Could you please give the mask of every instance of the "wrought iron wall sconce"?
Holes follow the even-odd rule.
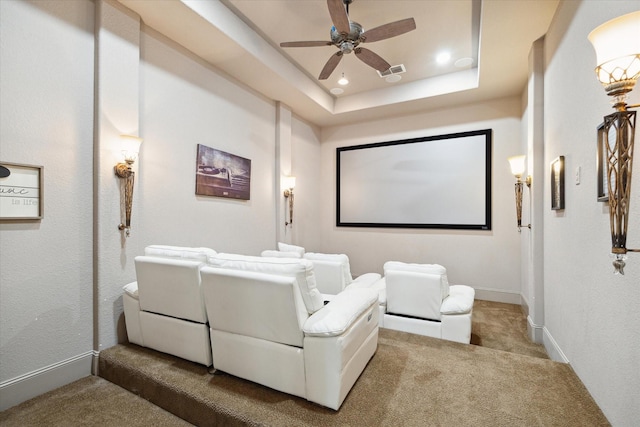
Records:
[[[285,220],[285,227],[292,225],[293,221],[293,216],[294,196],[293,192],[296,182],[296,178],[292,176],[284,178],[283,182],[286,189],[284,191],[284,197],[288,200],[289,214],[289,220],[287,221]]]
[[[517,222],[518,232],[521,232],[522,224],[522,211],[523,189],[523,184],[526,184],[530,188],[532,181],[531,176],[527,176],[523,183],[522,177],[525,170],[525,163],[526,155],[512,156],[508,160],[510,164],[511,170],[516,179],[515,190]],[[525,226],[531,230],[531,223]]]
[[[131,135],[120,135],[121,152],[125,161],[116,164],[114,168],[115,173],[119,178],[124,180],[124,193],[121,192],[121,207],[124,203],[125,211],[125,222],[119,224],[118,229],[125,232],[126,237],[130,237],[131,218],[133,195],[135,172],[131,169],[138,156],[139,149],[142,139]]]
[[[640,10],[611,20],[594,29],[588,37],[596,52],[597,64],[595,70],[598,80],[602,83],[607,94],[612,97],[612,102],[615,112],[604,117],[604,132],[607,169],[606,173],[609,196],[610,227],[612,242],[613,265],[615,274],[624,274],[624,270],[627,252],[640,252],[640,249],[627,249],[626,245],[631,194],[633,154],[635,131],[636,112],[627,109],[636,108],[640,105],[626,105],[627,97],[640,75]]]

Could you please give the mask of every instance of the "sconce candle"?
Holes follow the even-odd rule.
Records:
[[[614,272],[618,274],[624,274],[625,261],[627,252],[640,252],[640,249],[627,249],[626,245],[631,189],[636,112],[627,110],[638,105],[628,106],[626,102],[628,93],[632,90],[640,74],[640,10],[614,19],[603,24],[592,31],[588,37],[596,52],[597,61],[596,74],[598,79],[603,85],[607,94],[613,98],[613,108],[617,111],[604,117],[604,134],[608,162],[607,177],[609,196],[609,206]],[[610,139],[610,134],[616,136]]]
[[[296,182],[296,178],[292,176],[283,178],[283,183],[285,187],[284,194],[285,199],[288,199],[289,211],[289,221],[285,221],[285,227],[293,224],[293,213],[294,197],[293,190],[295,186]]]
[[[132,205],[135,173],[131,168],[138,156],[139,149],[142,139],[131,135],[121,135],[119,140],[124,161],[114,165],[115,175],[124,180],[124,200],[121,199],[121,205],[124,204],[125,208],[125,222],[119,224],[118,229],[125,232],[126,237],[130,236]]]
[[[516,178],[515,190],[517,222],[518,230],[520,233],[522,226],[522,210],[523,188],[522,176],[525,170],[525,163],[526,155],[512,156],[507,160],[509,161],[512,173]],[[527,176],[525,180],[527,187],[531,187],[531,176]],[[527,228],[531,229],[531,224],[527,224]]]

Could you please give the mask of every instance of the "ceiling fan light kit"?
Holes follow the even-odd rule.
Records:
[[[385,60],[371,50],[358,46],[362,43],[369,43],[391,38],[416,29],[414,18],[409,18],[385,24],[374,28],[368,31],[364,31],[361,25],[354,21],[350,21],[348,14],[348,8],[353,0],[327,0],[327,5],[333,26],[330,31],[331,41],[297,41],[280,43],[280,47],[305,47],[334,46],[340,49],[330,57],[320,73],[319,80],[325,80],[332,74],[344,55],[352,52],[363,62],[381,73],[390,69],[391,65]]]

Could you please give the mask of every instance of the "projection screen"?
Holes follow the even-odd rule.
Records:
[[[491,230],[491,129],[337,148],[337,227],[380,227]]]

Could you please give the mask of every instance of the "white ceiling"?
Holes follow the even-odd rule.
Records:
[[[177,42],[233,78],[269,98],[290,106],[295,114],[322,127],[441,108],[489,99],[522,94],[527,80],[529,51],[533,42],[545,34],[560,0],[354,0],[349,7],[349,17],[363,26],[365,30],[412,16],[416,23],[416,30],[389,39],[361,45],[378,54],[393,66],[403,64],[407,70],[399,82],[389,83],[353,54],[346,55],[328,79],[320,82],[317,77],[326,62],[338,49],[333,46],[294,48],[279,48],[280,42],[313,40],[330,41],[331,22],[326,0],[119,0],[126,6],[140,15],[144,23]],[[453,56],[448,64],[438,66],[434,57],[444,50]],[[462,58],[473,58],[471,66],[455,67],[455,61]],[[337,81],[343,74],[351,81],[348,86],[338,86]],[[329,90],[342,87],[345,93],[334,95]]]

